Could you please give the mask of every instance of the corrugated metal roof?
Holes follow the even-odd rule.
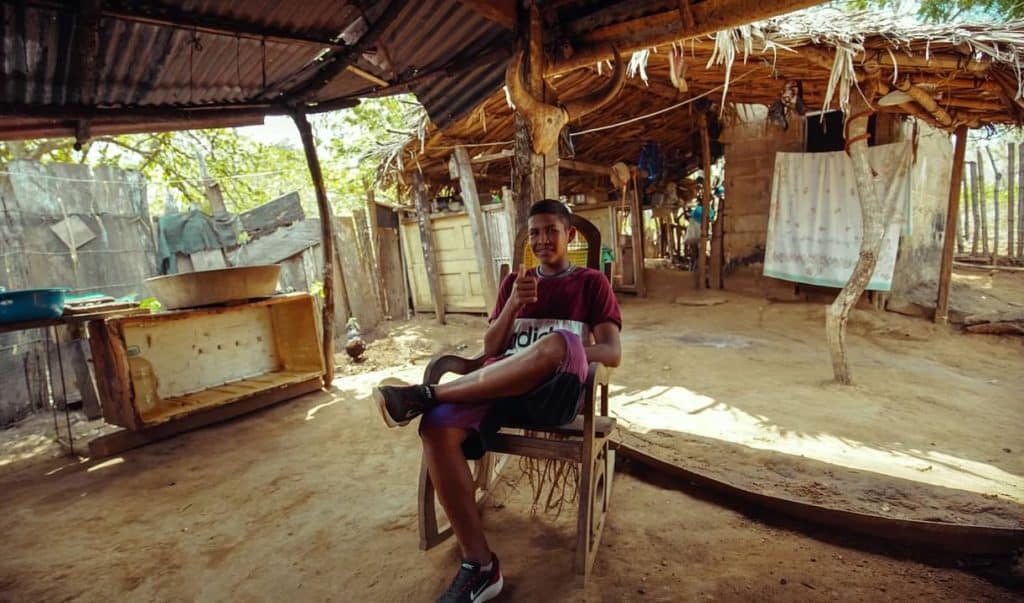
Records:
[[[443,127],[453,122],[501,86],[514,41],[512,31],[456,0],[164,0],[141,3],[128,0],[101,0],[94,90],[82,85],[85,28],[90,19],[77,13],[86,3],[68,3],[57,0],[0,0],[0,113],[0,139],[11,136],[10,127],[35,132],[48,123],[55,124],[52,134],[69,135],[76,119],[92,117],[110,130],[123,120],[126,130],[136,131],[147,123],[167,125],[175,117],[153,111],[220,107],[223,112],[203,112],[203,124],[238,118],[229,113],[243,106],[258,112],[283,111],[285,102],[327,102],[359,96],[414,91],[435,124]],[[580,0],[555,6],[553,15],[570,37],[662,10],[678,10],[672,0]],[[359,70],[333,71],[334,55],[345,55],[343,44],[351,44],[398,7],[403,7],[381,36],[354,61]],[[785,0],[764,0],[764,4],[784,4]],[[110,109],[130,109],[121,115]]]
[[[18,115],[0,116],[0,139],[17,131],[38,133],[50,125],[56,134],[69,134],[74,121],[65,115],[87,108],[129,108],[170,109],[255,103],[263,106],[309,81],[322,64],[318,59],[333,49],[328,44],[269,36],[264,39],[251,32],[237,35],[184,25],[170,25],[164,21],[196,15],[222,23],[243,22],[255,31],[285,32],[291,36],[343,43],[342,32],[349,43],[382,15],[390,1],[364,2],[366,18],[356,2],[341,0],[273,1],[180,0],[162,4],[166,12],[125,15],[138,10],[131,2],[104,2],[100,24],[94,93],[83,92],[79,84],[81,61],[75,39],[83,34],[74,6],[56,3],[0,1],[0,103],[17,109]],[[374,86],[373,80],[390,82],[481,53],[495,44],[511,44],[512,33],[453,0],[410,1],[372,50],[358,59],[363,76],[345,70],[313,93],[309,100],[324,101],[349,96]],[[409,86],[439,122],[446,122],[465,111],[500,85],[503,63],[420,79]],[[104,129],[116,128],[116,120],[107,120]],[[131,131],[139,130],[139,119],[135,119]]]

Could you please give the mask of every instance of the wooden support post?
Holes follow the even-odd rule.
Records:
[[[1018,176],[1017,219],[1017,246],[1016,253],[1018,257],[1024,257],[1024,144],[1019,148],[1018,157]]]
[[[993,203],[994,209],[993,232],[994,237],[992,253],[993,257],[992,263],[995,264],[994,257],[999,255],[1000,241],[1000,202],[1000,187],[1003,175],[1000,171],[989,146],[986,151],[993,169],[995,182],[994,183],[994,194]]]
[[[534,190],[534,185],[532,177],[532,160],[533,156],[529,129],[525,118],[517,111],[514,116],[514,155],[512,179],[514,188],[514,194],[510,201],[513,205],[513,223],[511,232],[516,233],[527,226],[528,209],[535,199],[539,199]]]
[[[1017,225],[1016,223],[1015,200],[1015,187],[1016,165],[1015,156],[1016,144],[1010,141],[1007,145],[1007,193],[1008,201],[1007,242],[1008,240],[1007,253],[1008,257],[1013,257],[1015,254],[1015,233]]]
[[[971,207],[971,247],[970,251],[971,255],[975,255],[979,253],[979,248],[981,236],[980,225],[980,218],[978,202],[978,167],[977,162],[971,161],[966,163],[968,164],[970,177]]]
[[[703,112],[699,117],[699,121],[702,149],[702,167],[704,174],[703,197],[702,201],[703,207],[700,228],[700,238],[698,254],[698,265],[695,280],[695,289],[702,289],[706,288],[707,270],[707,249],[709,222],[711,207],[711,154],[707,115]]]
[[[514,117],[514,141],[513,182],[516,201],[515,223],[512,233],[526,227],[528,209],[532,203],[543,198],[559,199],[558,175],[558,145],[544,155],[533,153],[530,132],[525,118],[517,111]],[[526,50],[525,57],[527,70],[526,88],[534,97],[546,103],[553,103],[543,79],[546,63],[543,47],[543,25],[537,1],[529,1],[521,22],[527,26],[520,31]]]
[[[647,293],[644,266],[643,217],[636,177],[633,177],[633,192],[631,196],[630,215],[630,224],[632,247],[632,261],[636,294],[640,297],[646,297]]]
[[[959,223],[957,247],[957,252],[962,255],[965,251],[965,246],[969,236],[969,224],[968,220],[969,212],[969,197],[968,178],[961,178],[962,185],[960,211],[958,218]]]
[[[463,203],[466,209],[473,234],[474,248],[480,273],[481,284],[485,299],[485,305],[489,308],[494,306],[497,296],[497,284],[490,244],[468,153],[464,147],[457,147],[452,156],[450,166],[453,176],[458,179]]]
[[[988,222],[985,194],[984,162],[980,145],[976,149],[976,177],[978,190],[979,194],[978,199],[978,210],[980,214],[981,242],[981,251],[983,255],[989,255]]]
[[[956,131],[956,138],[949,190],[943,247],[940,268],[936,309],[934,319],[936,323],[945,324],[948,320],[948,307],[954,249],[954,244],[956,220],[959,210],[961,188],[961,181],[963,174],[966,148],[967,130],[966,126],[959,126]]]
[[[384,316],[389,315],[388,306],[385,291],[385,286],[381,269],[380,230],[377,214],[373,184],[369,179],[363,178],[363,184],[366,195],[365,211],[366,215],[366,222],[365,226],[366,238],[362,239],[366,244],[366,251],[369,255],[371,273],[379,308]],[[354,212],[353,216],[356,220],[357,227],[363,228]]]
[[[553,103],[557,99],[551,98],[550,90],[546,85],[543,77],[547,62],[543,47],[543,23],[537,1],[530,1],[528,9],[528,37],[527,41],[529,74],[528,78],[529,90],[535,97],[546,103]],[[544,198],[559,199],[558,182],[558,143],[543,155],[531,153],[531,176],[534,201]]]
[[[296,111],[291,114],[301,137],[309,170],[316,194],[318,211],[321,227],[321,244],[323,256],[323,290],[324,294],[322,316],[322,351],[324,358],[325,373],[323,383],[325,388],[329,388],[333,380],[335,370],[334,357],[335,313],[334,266],[334,235],[333,228],[334,220],[333,213],[327,197],[321,166],[318,157],[311,127],[304,112]]]
[[[428,193],[422,175],[419,171],[415,171],[412,176],[413,182],[413,194],[415,202],[422,251],[428,283],[436,314],[439,324],[445,324],[445,300],[439,277],[432,237],[432,231],[430,219]]]

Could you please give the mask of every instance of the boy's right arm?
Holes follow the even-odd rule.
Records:
[[[515,319],[520,309],[528,303],[537,302],[537,279],[531,276],[527,276],[525,266],[521,264],[510,295],[502,310],[489,326],[484,337],[484,356],[496,356],[502,353],[507,345],[513,329]]]

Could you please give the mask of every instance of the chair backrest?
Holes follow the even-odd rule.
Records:
[[[569,260],[576,265],[584,265],[593,269],[604,270],[601,264],[601,253],[602,245],[600,232],[594,224],[579,215],[571,214],[571,225],[577,229],[576,239],[569,245],[568,254]],[[521,264],[525,264],[528,269],[537,265],[538,263],[529,246],[528,235],[528,228],[524,227],[517,233],[513,249],[514,256],[512,266],[517,267]],[[502,274],[503,278],[506,273],[503,266]]]

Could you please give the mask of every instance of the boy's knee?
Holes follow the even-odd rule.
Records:
[[[433,450],[456,449],[461,449],[461,443],[465,438],[465,434],[462,430],[439,426],[426,426],[419,429],[419,434],[425,448]]]
[[[534,346],[538,355],[545,360],[546,363],[551,365],[552,369],[556,368],[561,365],[567,354],[567,346],[564,337],[557,333],[552,333],[540,339]]]

